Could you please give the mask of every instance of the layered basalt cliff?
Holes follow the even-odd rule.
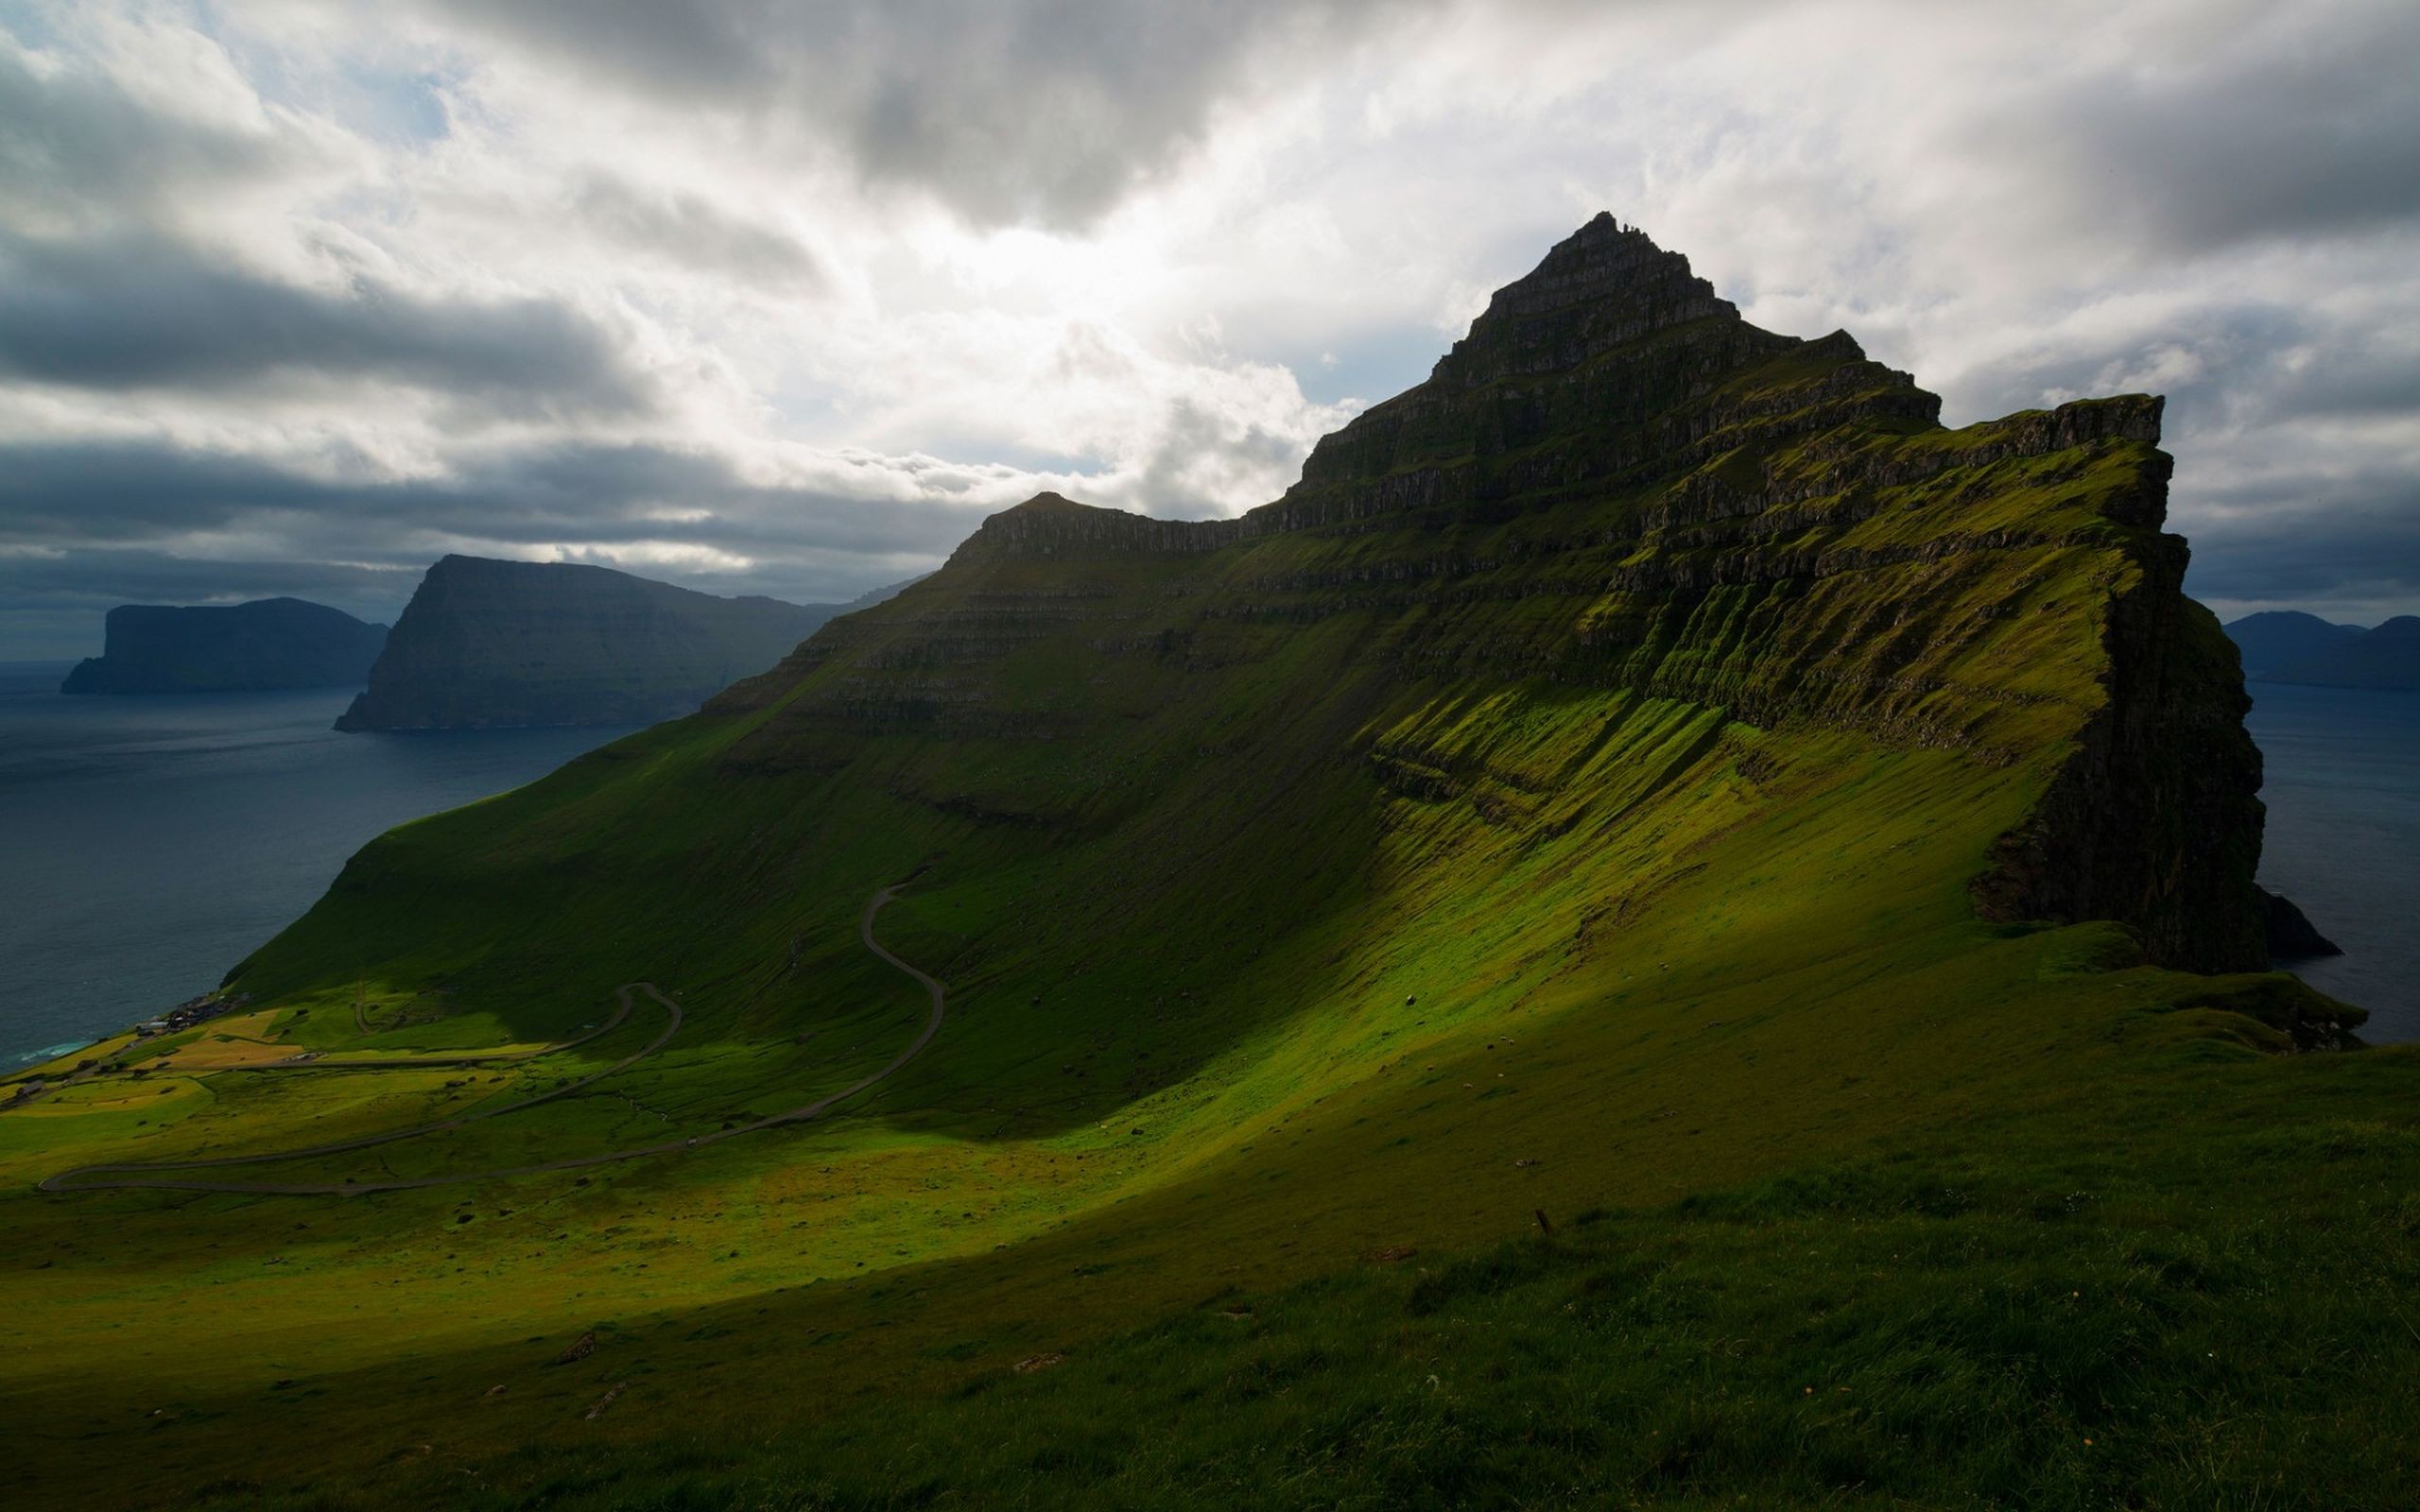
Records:
[[[767,668],[836,613],[838,606],[800,606],[762,597],[725,599],[588,565],[516,562],[448,555],[429,570],[369,674],[367,689],[337,722],[338,730],[358,730],[649,723],[692,713],[709,696],[740,677]]]
[[[147,694],[265,691],[360,686],[385,643],[389,629],[326,606],[292,598],[277,598],[222,607],[119,606],[107,615],[104,655],[78,663],[60,687],[65,694]]]
[[[2030,815],[1979,861],[1975,902],[1987,918],[2130,922],[2157,960],[2218,971],[2260,967],[2258,758],[2243,731],[2241,681],[2217,624],[2180,593],[2186,545],[2162,532],[2170,459],[2158,450],[2160,401],[2144,395],[2085,401],[1953,430],[1939,424],[1939,401],[1838,333],[1810,342],[1749,326],[1675,255],[1600,215],[1501,292],[1426,382],[1322,441],[1285,497],[1233,521],[1165,522],[1044,495],[987,521],[934,579],[890,607],[822,633],[775,672],[735,690],[717,707],[759,710],[800,689],[734,760],[778,765],[850,731],[985,739],[1084,740],[1194,702],[1321,627],[1347,627],[1352,661],[1407,689],[1564,686],[1677,701],[1760,730],[1842,729],[1904,747],[1941,749],[2039,790]],[[1061,682],[1002,677],[1002,669],[1080,648],[1095,670]],[[1398,747],[1391,770],[1422,765]]]

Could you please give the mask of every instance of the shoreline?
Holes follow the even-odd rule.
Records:
[[[12,1067],[35,1066],[62,1057],[75,1052],[102,1042],[101,1039],[89,1038],[52,1045],[12,1056],[8,1063]]]

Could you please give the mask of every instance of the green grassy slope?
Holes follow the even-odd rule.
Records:
[[[642,1015],[571,1049],[465,1070],[112,1073],[0,1114],[13,1322],[0,1389],[31,1495],[60,1504],[711,1506],[1561,1503],[2345,1506],[2390,1485],[2420,1353],[2393,1299],[2412,1282],[2413,1056],[2300,1055],[2358,1017],[2276,975],[2189,973],[2257,964],[2248,891],[2258,821],[2232,652],[2178,589],[2152,401],[2104,401],[1946,432],[1926,396],[1839,337],[1803,344],[1746,328],[1670,257],[1600,222],[1508,291],[1430,382],[1325,442],[1288,498],[1238,523],[1178,526],[1045,498],[994,519],[934,577],[823,630],[773,674],[511,795],[400,829],[365,850],[315,909],[236,971],[264,1012],[242,1032],[345,1056],[538,1048],[601,1022],[621,983],[676,990],[685,1018],[661,1053],[542,1105],[368,1149],[228,1169],[236,1180],[464,1179],[366,1197],[29,1189],[65,1165],[276,1152],[526,1098],[614,1064],[662,1027]],[[889,1061],[924,1022],[924,992],[857,941],[869,895],[913,876],[877,922],[885,945],[950,984],[949,1021],[926,1053],[832,1117],[666,1156],[506,1180],[479,1172],[720,1131],[831,1092]]]

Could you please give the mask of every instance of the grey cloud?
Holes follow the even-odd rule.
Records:
[[[618,180],[598,178],[580,186],[574,197],[575,211],[590,228],[628,248],[691,267],[732,275],[752,284],[794,291],[820,287],[825,279],[820,263],[807,248],[784,232],[734,215],[693,195],[654,196]]]
[[[2352,2],[2193,17],[2199,36],[2184,39],[2152,68],[2132,56],[2014,99],[1974,125],[1965,146],[1978,163],[2028,164],[2043,193],[2062,202],[2079,229],[2123,231],[2151,256],[2205,252],[2248,241],[2359,232],[2420,216],[2420,177],[2411,154],[2420,136],[2420,98],[2409,62],[2420,55],[2420,6]]]
[[[130,236],[85,243],[0,237],[0,370],[43,383],[107,390],[234,386],[282,379],[356,378],[406,384],[484,400],[513,412],[627,415],[648,407],[648,384],[624,362],[610,333],[567,304],[545,299],[438,301],[357,276],[341,295],[283,284],[209,264],[193,251],[160,238]]]
[[[166,117],[129,97],[113,79],[91,68],[73,64],[40,69],[0,35],[0,202],[17,226],[32,221],[90,230],[146,218],[176,197],[201,194],[232,182],[267,178],[296,169],[309,156],[292,141],[268,132],[251,133]]]
[[[36,545],[99,544],[130,541],[173,531],[211,530],[223,527],[247,511],[303,510],[334,507],[337,490],[249,456],[184,451],[160,442],[77,441],[0,445],[0,541]]]
[[[2186,508],[2180,524],[2192,540],[2194,556],[2187,588],[2198,597],[2233,603],[2299,608],[2318,612],[2332,605],[2348,606],[2342,616],[2360,619],[2366,611],[2354,606],[2401,606],[2400,613],[2420,598],[2420,485],[2407,475],[2378,475],[2316,485],[2308,498],[2278,500],[2270,489],[2255,490],[2259,508],[2227,517]]]
[[[110,606],[128,602],[192,603],[290,595],[386,606],[374,618],[389,618],[409,593],[416,566],[377,566],[242,558],[199,560],[178,557],[149,548],[81,548],[49,556],[0,558],[0,591],[19,605]]]
[[[275,537],[296,558],[397,564],[426,559],[431,539],[470,540],[535,550],[568,541],[612,545],[674,541],[771,560],[925,558],[945,554],[980,518],[980,507],[928,499],[883,499],[747,481],[720,456],[648,444],[571,441],[463,452],[447,474],[390,480],[320,477],[262,459],[195,452],[162,443],[89,442],[0,447],[0,540],[75,549],[137,544],[185,531]],[[666,507],[703,513],[670,524],[656,516]]]
[[[844,0],[423,0],[452,22],[510,39],[559,68],[568,63],[687,108],[742,113],[761,129],[793,127],[814,139],[838,142],[866,181],[924,187],[976,221],[1083,224],[1111,207],[1129,188],[1156,175],[1199,141],[1216,106],[1262,62],[1302,66],[1341,49],[1366,29],[1431,0],[1252,0],[1146,8],[1119,0],[901,0],[876,6]]]
[[[2063,397],[2127,387],[2157,388],[2169,398],[2169,429],[2172,438],[2201,437],[2292,421],[2420,415],[2420,340],[2406,322],[2365,311],[2358,317],[2258,300],[2215,301],[2187,309],[2161,308],[2092,335],[2062,331],[2052,340],[1965,372],[1955,396],[1957,411],[1993,415]],[[2181,358],[2184,370],[2168,370]]]
[[[2281,418],[2420,416],[2420,334],[2406,324],[2370,325],[2311,352],[2308,360],[2289,366],[2281,363],[2269,379],[2263,403],[2267,412]]]
[[[410,503],[447,528],[536,545],[571,536],[604,542],[636,542],[667,539],[750,554],[778,555],[803,547],[854,554],[931,554],[947,551],[978,521],[981,509],[927,499],[879,499],[804,487],[759,484],[743,478],[719,455],[650,444],[581,440],[512,450],[458,459],[456,480],[406,486]],[[651,512],[665,507],[704,511],[704,518],[667,526]]]
[[[1236,481],[1291,474],[1299,466],[1304,449],[1299,440],[1254,424],[1240,424],[1184,400],[1172,404],[1161,439],[1124,499],[1112,502],[1166,518],[1200,518],[1222,514],[1221,501],[1234,497]]]

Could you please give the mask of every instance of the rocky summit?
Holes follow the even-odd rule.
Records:
[[[368,677],[368,687],[337,721],[339,730],[412,730],[562,725],[641,724],[685,714],[730,682],[769,665],[838,610],[833,606],[801,606],[763,597],[721,598],[591,565],[510,561],[448,555],[429,569]]]
[[[2027,1506],[2382,1505],[2404,1481],[2420,1360],[2372,1302],[2413,1288],[2414,1057],[2359,1046],[2361,1013],[2266,968],[2259,774],[2235,649],[2182,590],[2156,397],[2118,395],[1948,429],[1935,399],[1840,333],[1807,340],[1759,330],[1646,234],[1599,216],[1501,291],[1426,381],[1322,441],[1287,494],[1234,520],[1169,521],[1043,494],[987,519],[933,575],[762,660],[697,712],[600,747],[539,782],[374,840],[306,915],[233,968],[206,1026],[108,1042],[0,1086],[0,1206],[18,1257],[0,1395],[23,1484],[172,1506]],[[384,722],[546,714],[507,675],[561,661],[599,687],[651,679],[684,643],[627,578],[449,560],[407,613],[363,704]]]

